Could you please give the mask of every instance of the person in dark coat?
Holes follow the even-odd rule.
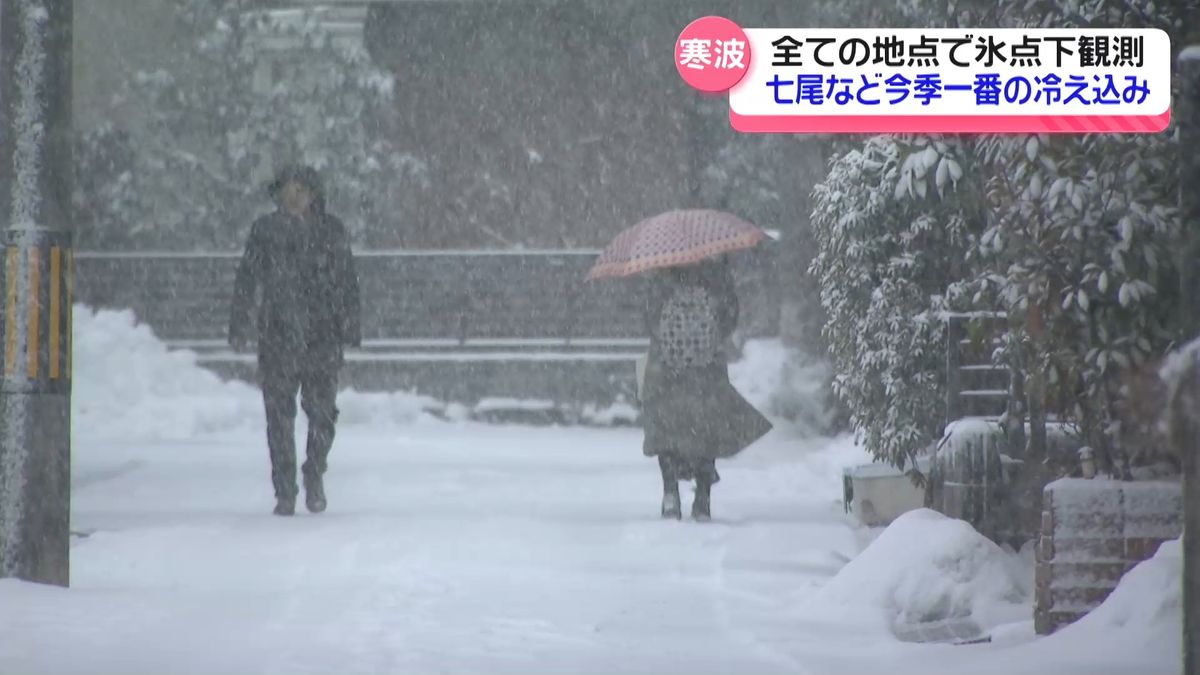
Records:
[[[653,275],[646,308],[647,328],[651,338],[641,395],[644,413],[644,455],[657,457],[663,481],[662,517],[681,519],[679,480],[695,480],[696,489],[691,516],[704,522],[711,518],[711,487],[720,480],[714,460],[735,455],[768,432],[773,425],[741,396],[730,382],[724,346],[738,324],[739,306],[727,261],[723,258],[699,264],[662,270]]]
[[[323,479],[339,413],[336,404],[338,374],[344,359],[344,347],[361,345],[359,286],[344,224],[325,210],[324,188],[315,169],[293,165],[280,172],[267,188],[278,209],[254,221],[236,276],[229,331],[230,345],[237,351],[247,351],[256,326],[258,339],[258,372],[263,394],[277,515],[293,515],[297,493],[294,427],[297,392],[309,423],[305,461],[302,468],[308,510],[316,514],[326,509]],[[262,293],[256,319],[251,319],[257,294]]]

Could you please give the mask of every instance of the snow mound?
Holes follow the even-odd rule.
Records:
[[[262,427],[262,401],[257,390],[243,382],[225,382],[196,363],[196,354],[185,351],[170,351],[146,325],[138,325],[131,311],[96,311],[77,305],[74,309],[72,410],[75,432],[93,438],[185,439],[209,432]]]
[[[265,424],[261,395],[256,386],[236,381],[225,381],[197,363],[196,353],[184,350],[170,350],[145,324],[138,324],[132,311],[93,310],[83,306],[74,307],[73,407],[74,431],[90,439],[179,440],[218,432],[262,430]],[[342,425],[387,426],[431,419],[443,406],[432,399],[405,392],[361,392],[346,390],[339,393],[338,403]]]
[[[1037,639],[1015,651],[1004,662],[1012,672],[1153,673],[1171,674],[1179,673],[1182,650],[1182,540],[1176,539],[1162,544],[1155,556],[1141,563],[1125,574],[1115,589],[1101,605],[1074,623],[1045,638]]]
[[[628,426],[636,424],[640,418],[640,412],[636,407],[623,399],[619,398],[615,402],[605,407],[598,406],[594,404],[585,405],[582,412],[582,420],[590,424],[604,426]]]
[[[1022,578],[1014,557],[980,534],[966,522],[949,518],[929,509],[919,509],[906,513],[897,519],[817,593],[815,600],[823,605],[855,609],[870,608],[881,610],[889,624],[911,623],[970,618],[980,625],[989,627],[1025,618],[1028,612],[1028,581]]]
[[[1107,639],[1117,635],[1129,646],[1167,650],[1171,653],[1179,653],[1182,630],[1182,572],[1183,560],[1181,538],[1162,543],[1156,554],[1127,572],[1109,597],[1098,607],[1075,623],[1063,629],[1050,639],[1081,639],[1091,641],[1103,635]]]
[[[339,393],[337,403],[339,410],[339,424],[352,426],[357,425],[368,426],[407,425],[430,420],[437,414],[446,415],[450,414],[445,405],[434,398],[405,391],[391,392],[362,392],[352,389],[345,389]]]

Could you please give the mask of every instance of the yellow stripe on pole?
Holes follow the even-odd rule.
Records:
[[[30,248],[29,253],[29,281],[30,305],[28,321],[28,342],[26,347],[28,359],[27,372],[29,378],[34,379],[38,377],[39,371],[40,343],[39,345],[40,311],[39,293],[40,289],[40,248]]]
[[[66,366],[66,376],[71,378],[73,355],[73,273],[74,269],[73,260],[73,251],[69,249],[66,252],[66,286],[67,324],[65,328],[67,341],[66,350],[67,361]]]
[[[49,354],[49,378],[58,379],[61,375],[61,368],[60,359],[61,355],[60,344],[61,300],[60,296],[61,288],[61,265],[62,251],[60,247],[51,247],[50,270],[50,293],[49,340],[48,344]]]
[[[11,377],[15,372],[17,357],[17,282],[19,259],[19,250],[15,247],[7,248],[6,264],[6,316],[5,339],[5,375]]]

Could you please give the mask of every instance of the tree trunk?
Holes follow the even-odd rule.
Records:
[[[1028,320],[1029,332],[1028,352],[1023,353],[1026,371],[1026,409],[1028,413],[1030,428],[1026,441],[1025,458],[1027,463],[1042,463],[1046,458],[1046,381],[1045,366],[1043,357],[1047,352],[1044,338],[1046,331],[1044,315],[1040,306],[1032,304]]]

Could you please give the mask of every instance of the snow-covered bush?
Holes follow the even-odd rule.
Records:
[[[1179,224],[1175,213],[1177,137],[1172,131],[1159,134],[978,137],[962,141],[955,151],[976,161],[957,161],[956,180],[973,188],[940,195],[942,213],[957,213],[985,229],[964,248],[911,247],[904,238],[926,215],[919,207],[933,193],[923,180],[910,185],[898,172],[904,151],[886,149],[891,141],[874,138],[840,157],[819,192],[813,224],[824,249],[817,262],[837,372],[836,383],[872,453],[894,459],[923,445],[922,429],[932,433],[932,403],[940,400],[941,365],[925,353],[941,344],[941,334],[928,322],[930,307],[942,303],[957,309],[1001,310],[1010,320],[995,359],[1016,372],[1021,405],[1015,411],[1031,423],[1030,446],[1035,452],[1043,450],[1047,415],[1078,425],[1081,436],[1119,473],[1126,472],[1127,457],[1165,446],[1155,440],[1157,422],[1136,406],[1141,370],[1150,368],[1191,320],[1176,313]],[[1200,0],[1163,4],[1140,0],[1033,0],[1017,5],[989,0],[904,0],[895,4],[899,24],[924,26],[1155,27],[1168,31],[1177,46],[1189,20],[1200,16]],[[960,266],[936,271],[898,264],[921,256],[921,250],[966,261]],[[900,207],[901,194],[915,198],[912,206]],[[879,9],[859,7],[869,16]]]
[[[900,468],[937,438],[944,421],[945,379],[944,322],[940,319],[946,287],[964,274],[960,267],[980,223],[971,209],[973,191],[962,181],[970,160],[961,141],[879,136],[869,139],[860,150],[852,150],[833,159],[828,177],[814,188],[813,232],[819,249],[810,269],[820,283],[822,304],[829,316],[825,329],[836,373],[833,390],[849,408],[852,423],[871,454]]]
[[[974,303],[1007,312],[1011,329],[997,358],[1017,369],[1026,390],[1035,435],[1047,411],[1077,424],[1081,435],[1117,473],[1127,473],[1130,455],[1151,455],[1166,445],[1156,440],[1157,421],[1132,399],[1155,396],[1137,383],[1178,336],[1177,279],[1180,226],[1177,213],[1177,137],[1172,130],[1158,134],[1100,134],[1057,136],[1009,136],[985,138],[978,144],[987,178],[989,224],[975,253],[978,272],[971,285]],[[1162,28],[1177,38],[1186,18],[1200,10],[1200,2],[1190,0],[1166,5],[1112,0],[1037,0],[1012,15],[1016,23],[1028,26]]]

